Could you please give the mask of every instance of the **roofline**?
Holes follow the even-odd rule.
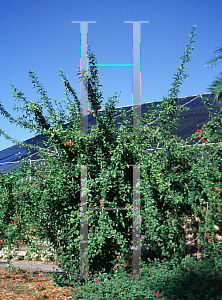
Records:
[[[202,96],[205,95],[212,95],[209,93],[205,93],[203,94],[192,95],[190,96],[180,97],[177,99],[185,99],[189,97],[196,97],[202,95]],[[159,102],[163,101],[163,99],[161,100],[151,102],[147,102],[140,104],[141,106],[145,104]],[[40,134],[37,135],[32,137],[32,138],[28,138],[27,140],[21,141],[24,143],[31,139],[34,138],[38,136],[43,136]],[[115,107],[116,110],[118,108],[129,107],[129,108],[135,105],[128,105],[126,106]],[[0,150],[0,152],[8,149],[13,147],[14,146],[18,145],[19,144],[14,144],[16,145],[13,145],[4,149]],[[99,110],[97,111],[103,112],[106,110]],[[31,154],[31,156],[35,155],[38,151],[35,153]],[[70,123],[67,123],[64,125],[68,124]],[[138,104],[134,104],[136,105]]]
[[[210,95],[210,93],[204,93],[202,94],[193,95],[181,97],[177,98],[180,99],[184,99],[190,97],[196,97],[202,95]],[[150,103],[160,102],[164,100],[162,99],[163,100],[154,101],[146,102],[139,104],[141,105],[145,104]],[[117,107],[114,108],[120,108],[132,106],[137,105],[138,104],[133,104],[135,105],[129,105]],[[105,111],[103,110],[97,110],[100,111]]]

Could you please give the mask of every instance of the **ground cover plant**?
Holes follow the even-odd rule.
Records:
[[[173,261],[164,263],[155,261],[148,266],[143,267],[143,275],[147,276],[147,279],[138,279],[133,278],[129,275],[127,279],[118,273],[113,277],[102,274],[93,282],[89,281],[83,285],[77,285],[74,287],[68,287],[64,281],[62,288],[53,282],[56,274],[44,273],[40,271],[17,269],[19,268],[1,268],[0,273],[0,298],[4,300],[7,299],[31,300],[42,299],[57,300],[78,299],[121,299],[119,300],[128,299],[165,299],[221,299],[222,295],[222,284],[221,270],[215,270],[213,262],[208,259],[203,261],[188,257],[179,264]]]
[[[64,273],[54,277],[54,282],[60,285],[82,286],[86,296],[107,297],[112,288],[107,280],[103,286],[103,280],[100,275],[110,276],[116,285],[121,282],[125,287],[119,287],[120,293],[115,298],[124,296],[126,289],[132,286],[131,297],[147,297],[147,290],[138,289],[141,284],[132,285],[126,278],[121,281],[118,277],[130,275],[131,269],[127,274],[126,257],[132,242],[133,192],[132,169],[129,165],[140,165],[141,233],[144,237],[141,242],[148,241],[150,247],[149,260],[143,258],[142,272],[155,261],[174,264],[173,272],[178,269],[188,253],[185,241],[184,225],[186,225],[196,245],[202,253],[203,259],[211,259],[212,270],[221,271],[221,245],[218,236],[221,225],[221,144],[210,144],[220,140],[221,132],[221,110],[214,114],[209,99],[203,97],[203,101],[209,112],[210,121],[184,141],[173,133],[184,107],[177,105],[179,88],[185,78],[185,65],[190,59],[195,28],[191,32],[189,44],[181,57],[181,64],[174,76],[172,86],[167,97],[154,109],[150,109],[141,120],[140,135],[127,132],[131,128],[123,110],[121,112],[121,126],[117,129],[112,118],[115,112],[116,97],[108,99],[103,118],[98,111],[102,96],[99,88],[95,56],[89,53],[90,76],[87,77],[88,97],[91,110],[96,118],[96,124],[92,126],[90,133],[85,135],[80,132],[80,103],[66,75],[61,71],[62,80],[65,86],[66,101],[65,106],[69,111],[68,115],[59,103],[55,102],[60,108],[58,114],[52,105],[43,86],[33,72],[29,73],[32,83],[41,96],[38,102],[27,101],[22,92],[13,86],[15,99],[24,101],[23,107],[19,108],[25,116],[16,120],[0,106],[1,113],[15,124],[28,128],[36,134],[44,134],[47,138],[41,146],[35,146],[45,163],[30,167],[28,159],[24,159],[18,169],[0,177],[0,222],[1,228],[0,237],[3,244],[11,247],[19,240],[24,240],[29,246],[37,240],[47,241],[52,244]],[[127,211],[88,210],[87,220],[89,229],[88,240],[89,267],[91,278],[79,279],[80,256],[79,252],[80,244],[81,184],[81,165],[87,165],[87,187],[88,207],[126,207]],[[157,287],[152,283],[149,288],[155,288],[156,292],[148,297],[164,297],[163,286]],[[48,115],[44,116],[43,108],[48,109]],[[184,287],[194,279],[188,278]],[[11,138],[1,130],[1,134],[7,138]],[[191,142],[195,142],[194,146],[188,147]],[[203,290],[206,285],[201,281]],[[153,275],[151,282],[156,282]],[[80,71],[81,81],[84,78]],[[133,263],[130,257],[129,264]],[[133,130],[138,126],[134,124]]]

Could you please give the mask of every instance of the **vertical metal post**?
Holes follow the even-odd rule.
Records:
[[[88,99],[87,80],[86,76],[88,73],[88,69],[87,54],[88,48],[87,50],[88,42],[88,23],[97,23],[96,21],[92,21],[92,22],[88,21],[84,22],[78,21],[72,21],[72,23],[80,23],[80,66],[81,72],[80,93],[80,127],[81,135],[85,136],[88,132],[88,111],[87,113],[88,105]]]
[[[80,274],[81,278],[89,276],[88,275],[88,233],[87,212],[87,166],[83,165],[82,167],[81,165],[81,182],[80,180],[81,188],[81,201],[80,230]]]
[[[124,22],[127,23],[133,23],[133,74],[132,93],[132,97],[133,113],[132,120],[133,130],[133,134],[138,135],[140,131],[141,108],[141,23],[150,23],[148,22],[142,22],[138,21],[140,22]],[[137,119],[137,124],[136,122]]]
[[[134,274],[137,278],[141,278],[141,271],[142,273],[141,266],[141,256],[140,235],[140,166],[134,165],[133,166],[133,250],[132,254],[133,258],[132,264],[133,262],[133,276]]]

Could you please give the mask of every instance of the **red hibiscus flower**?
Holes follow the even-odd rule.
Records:
[[[201,138],[201,133],[202,135],[201,130],[197,130],[198,134],[199,134],[199,138]]]
[[[209,239],[212,237],[209,235],[207,235],[204,237],[208,238],[208,242],[209,244]]]
[[[155,295],[157,298],[161,295],[158,290],[153,292],[155,292]]]
[[[101,106],[95,106],[96,114],[97,115],[98,114],[98,110],[101,109]]]
[[[208,141],[204,139],[203,138],[202,143],[204,143],[204,148],[205,146],[206,148],[206,144],[205,143]]]

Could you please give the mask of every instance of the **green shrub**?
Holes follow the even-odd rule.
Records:
[[[28,73],[41,98],[38,103],[27,101],[21,91],[13,87],[15,99],[23,99],[25,105],[20,109],[27,114],[23,120],[16,121],[38,134],[44,134],[48,139],[43,143],[50,148],[35,146],[44,161],[44,166],[36,165],[29,167],[28,158],[23,159],[23,163],[17,170],[0,177],[0,224],[4,229],[4,244],[12,244],[17,239],[23,239],[29,244],[33,236],[52,244],[61,266],[66,271],[59,276],[69,285],[74,283],[80,275],[80,222],[81,198],[85,195],[80,195],[81,189],[86,183],[81,178],[81,166],[87,165],[87,207],[99,208],[100,200],[104,200],[103,207],[126,207],[130,209],[124,211],[88,210],[88,254],[89,270],[93,276],[99,273],[113,274],[114,266],[118,263],[123,265],[132,241],[133,195],[133,165],[140,166],[141,233],[144,237],[143,241],[148,240],[151,248],[150,259],[171,260],[181,261],[187,254],[183,225],[187,223],[186,218],[194,219],[199,218],[199,222],[189,222],[189,229],[200,246],[204,248],[203,257],[215,257],[219,265],[221,248],[214,231],[214,225],[221,226],[221,202],[220,198],[221,182],[221,144],[210,145],[210,141],[217,142],[219,137],[216,129],[221,127],[221,110],[216,114],[212,114],[208,99],[202,98],[209,111],[210,121],[185,141],[173,134],[181,113],[185,108],[177,104],[179,88],[185,77],[185,65],[190,59],[195,27],[191,33],[189,44],[181,57],[181,65],[178,69],[168,95],[155,109],[150,109],[141,120],[140,134],[127,133],[130,126],[124,111],[121,110],[121,125],[118,129],[113,122],[115,111],[116,96],[107,100],[104,117],[99,116],[97,108],[102,102],[94,55],[89,54],[90,75],[88,79],[88,99],[96,121],[89,134],[83,134],[80,130],[80,103],[66,76],[61,72],[62,80],[66,89],[68,116],[63,108],[57,114],[44,89],[33,72]],[[32,182],[25,180],[21,183],[19,179],[32,175]],[[42,109],[45,105],[49,114],[44,117]],[[191,141],[197,141],[194,147],[187,147]],[[30,119],[33,114],[35,123]],[[154,150],[147,152],[148,147]],[[69,122],[67,126],[62,125]]]

